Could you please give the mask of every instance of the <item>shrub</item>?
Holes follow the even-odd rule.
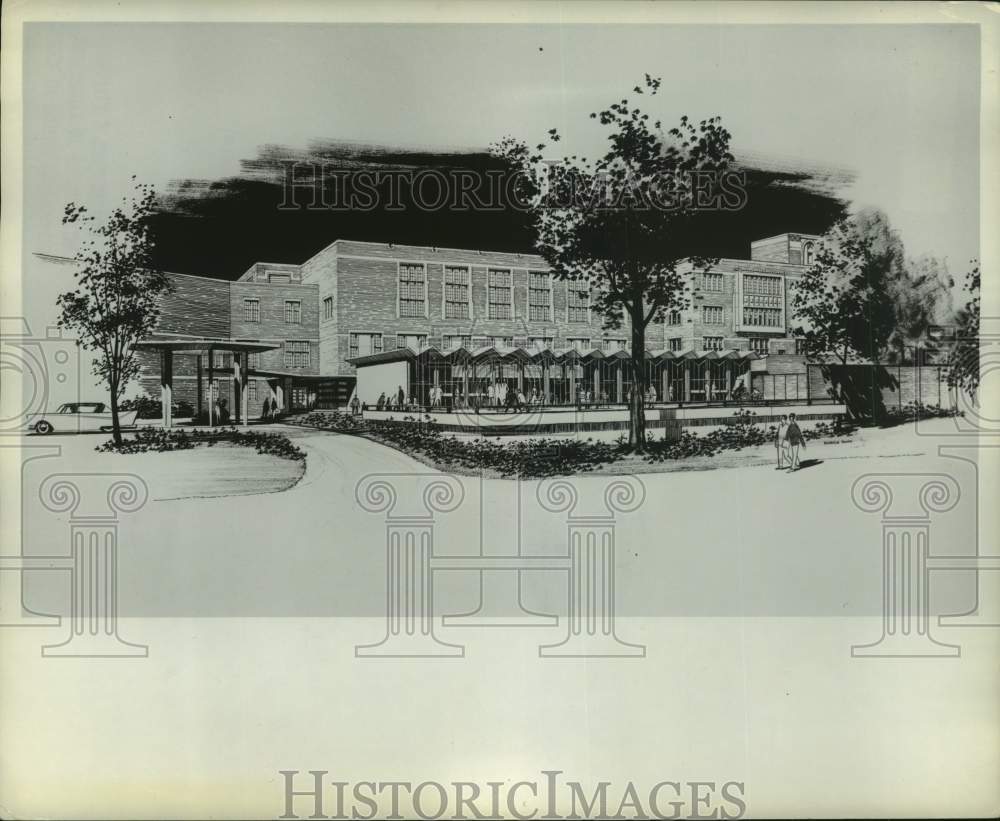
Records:
[[[348,434],[363,435],[374,440],[427,458],[444,469],[483,469],[495,471],[501,475],[537,478],[591,471],[600,466],[621,461],[633,455],[623,435],[615,442],[576,439],[504,440],[500,438],[463,440],[443,434],[429,417],[403,416],[403,422],[365,421],[358,417],[334,411],[311,413],[290,419],[289,423]],[[702,456],[711,457],[722,451],[735,450],[767,443],[774,438],[774,426],[765,428],[755,422],[755,413],[741,409],[735,413],[730,424],[704,435],[683,431],[678,441],[649,438],[644,458],[648,463]],[[829,428],[824,433],[811,436],[829,435]]]
[[[127,438],[117,447],[112,439],[94,448],[100,452],[113,452],[127,454],[152,451],[161,452],[190,449],[202,445],[210,447],[221,442],[255,449],[259,453],[296,461],[305,461],[306,454],[282,434],[240,430],[234,427],[205,430],[195,429],[191,431],[142,428],[132,437]]]
[[[155,419],[162,418],[162,401],[148,396],[138,395],[130,399],[123,400],[119,405],[119,411],[137,411],[137,417],[141,419]],[[175,418],[187,418],[192,417],[196,414],[193,407],[188,401],[181,401],[172,406],[173,414]]]

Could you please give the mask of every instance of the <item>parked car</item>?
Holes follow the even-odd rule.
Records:
[[[47,413],[40,415],[32,421],[30,428],[39,434],[60,433],[75,433],[112,430],[113,424],[110,408],[103,403],[95,402],[82,402],[61,404],[54,413]],[[135,426],[138,411],[119,411],[119,420],[121,428],[131,428]]]

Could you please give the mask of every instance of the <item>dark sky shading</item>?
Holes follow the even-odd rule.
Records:
[[[472,171],[488,185],[490,171],[497,183],[504,167],[486,152],[457,152],[403,149],[324,140],[302,151],[276,146],[263,147],[256,158],[243,161],[239,176],[216,180],[180,180],[162,194],[160,210],[152,222],[157,240],[156,263],[163,270],[235,279],[256,261],[301,263],[337,238],[376,242],[520,252],[533,251],[533,238],[526,214],[512,207],[495,210],[437,208],[429,211],[415,207],[406,185],[399,185],[399,211],[391,208],[386,172],[411,174],[436,169],[454,180],[457,172]],[[747,175],[748,204],[738,212],[712,213],[685,244],[692,253],[746,259],[751,241],[785,232],[823,233],[846,208],[838,194],[851,179],[845,172],[787,166],[751,159],[738,163]],[[318,168],[330,203],[344,191],[341,173],[362,170],[384,173],[378,206],[369,210],[306,207],[320,187],[296,188],[295,207],[282,209],[289,163],[300,163],[295,167],[302,179],[312,180],[312,167]],[[427,197],[436,196],[436,183],[425,181]],[[491,200],[485,187],[475,191],[483,201]]]

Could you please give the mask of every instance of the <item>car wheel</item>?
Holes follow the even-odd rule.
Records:
[[[52,433],[54,429],[52,425],[48,421],[42,420],[37,423],[35,427],[35,431],[39,434],[44,435]]]

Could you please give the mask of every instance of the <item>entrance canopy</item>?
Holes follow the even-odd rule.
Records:
[[[161,399],[163,427],[168,430],[172,425],[173,371],[173,353],[178,352],[203,352],[228,351],[240,355],[234,378],[238,387],[235,394],[236,418],[241,419],[244,426],[249,424],[247,398],[248,354],[277,349],[282,345],[280,341],[244,340],[229,338],[188,336],[154,337],[138,341],[134,347],[141,350],[158,351],[161,358]],[[209,400],[209,424],[214,425],[213,401]],[[209,356],[209,372],[211,377],[213,362]],[[199,412],[200,408],[200,371],[199,367]]]
[[[277,349],[281,346],[281,341],[245,340],[226,338],[194,337],[154,337],[137,342],[135,348],[140,349],[166,351],[204,351],[209,349],[226,351],[254,353]]]

